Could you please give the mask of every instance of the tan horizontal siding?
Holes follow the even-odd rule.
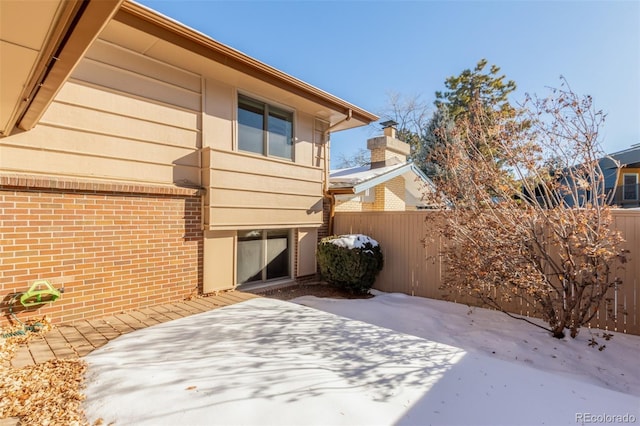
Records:
[[[209,219],[212,224],[208,228],[212,230],[237,229],[259,229],[302,226],[319,226],[322,222],[322,212],[309,212],[305,210],[278,209],[272,208],[221,208],[211,207],[209,210]]]
[[[70,178],[81,178],[183,186],[200,186],[201,106],[201,80],[199,76],[107,42],[98,42],[91,48],[74,73],[70,81],[65,84],[34,130],[5,138],[0,159],[0,167],[5,171],[18,174],[25,173]]]
[[[194,147],[198,132],[194,129],[189,130],[141,120],[134,118],[96,110],[88,109],[82,107],[55,102],[50,105],[40,124],[51,125],[77,131],[111,135],[116,137],[190,147]]]
[[[319,226],[322,222],[322,169],[300,165],[295,163],[247,154],[205,148],[203,162],[204,171],[203,184],[207,187],[205,221],[208,229],[224,229],[303,225],[308,226]]]
[[[143,56],[137,53],[102,39],[98,39],[92,46],[85,57],[93,60],[102,63],[150,77],[156,80],[168,83],[188,90],[199,94],[201,84],[199,75],[170,65],[164,62],[153,59],[147,56]]]
[[[210,164],[212,168],[221,170],[232,171],[241,171],[258,175],[273,176],[279,176],[283,178],[291,179],[312,181],[316,182],[321,180],[322,176],[322,171],[320,168],[308,166],[285,160],[267,157],[249,153],[210,149],[211,160]]]
[[[195,186],[199,185],[200,169],[193,165],[181,165],[152,163],[142,159],[111,158],[100,156],[88,156],[80,153],[66,152],[59,152],[48,150],[28,150],[24,147],[8,146],[3,146],[0,161],[0,168],[5,172],[37,174],[79,178],[96,178],[110,180],[137,182],[144,182],[156,184],[173,184]]]
[[[223,206],[227,205],[231,206],[258,205],[256,206],[274,205],[280,208],[307,209],[318,201],[317,195],[301,195],[283,194],[272,192],[241,191],[230,189],[221,189],[215,188],[211,191],[210,200],[212,206]]]
[[[278,193],[321,196],[322,187],[320,182],[306,181],[285,178],[278,176],[271,176],[263,174],[255,174],[241,170],[235,171],[228,171],[211,169],[211,185],[212,189],[227,188],[234,190]]]
[[[132,117],[145,121],[186,129],[199,129],[200,113],[189,110],[185,110],[155,102],[147,98],[137,97],[94,85],[72,79],[66,83],[58,94],[56,100],[60,102],[114,114]]]
[[[210,176],[208,185],[213,189],[228,189],[246,192],[267,192],[277,194],[283,194],[322,197],[322,171],[317,168],[302,166],[295,163],[270,159],[242,153],[227,152],[219,150],[207,149],[204,154],[207,158],[204,163],[209,169]],[[277,204],[270,200],[266,205],[271,206]],[[252,196],[248,193],[247,198]]]
[[[3,148],[28,149],[37,151],[30,154],[37,157],[40,152],[48,151],[68,154],[72,156],[85,156],[88,162],[104,159],[120,159],[169,167],[174,164],[198,166],[198,153],[196,148],[165,145],[155,142],[125,138],[75,129],[73,138],[69,138],[70,129],[48,126],[50,125],[40,125],[32,134],[23,134],[18,137],[9,139],[3,144]],[[99,164],[94,164],[98,169],[103,167]]]
[[[197,111],[201,109],[200,94],[148,76],[89,59],[84,59],[71,76],[75,79],[96,84],[123,92],[155,100],[166,104]]]

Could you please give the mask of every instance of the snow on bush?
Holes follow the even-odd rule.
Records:
[[[330,236],[321,240],[318,249],[317,256],[322,278],[331,284],[337,285],[355,293],[367,293],[373,285],[377,275],[383,267],[383,255],[380,246],[377,241],[363,234],[349,234],[351,235]]]
[[[347,235],[343,235],[336,237],[329,237],[332,238],[329,242],[336,245],[350,249],[358,248],[361,249],[368,243],[374,246],[379,246],[378,242],[368,236],[361,234],[351,234]]]

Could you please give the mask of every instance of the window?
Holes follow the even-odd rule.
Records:
[[[237,280],[240,285],[253,282],[261,282],[290,276],[290,237],[289,229],[263,230],[238,231],[237,260]]]
[[[281,158],[292,159],[293,133],[293,113],[289,111],[249,98],[243,95],[238,95],[238,149],[244,151]]]
[[[623,174],[623,200],[627,201],[628,200],[638,200],[638,176],[637,172],[632,174]]]

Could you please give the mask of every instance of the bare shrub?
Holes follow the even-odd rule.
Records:
[[[456,121],[454,142],[438,148],[433,154],[435,161],[444,165],[445,173],[434,179],[452,208],[439,214],[445,225],[438,228],[449,243],[443,254],[448,267],[444,288],[452,294],[469,296],[481,304],[504,312],[515,318],[534,323],[508,311],[517,303],[527,303],[534,314],[548,322],[548,332],[561,339],[568,328],[572,337],[597,314],[611,289],[622,283],[616,272],[616,259],[624,263],[626,254],[621,248],[622,238],[613,228],[602,169],[599,162],[604,156],[599,144],[599,131],[605,116],[594,108],[590,97],[578,97],[563,79],[561,87],[546,98],[529,97],[515,119],[501,120],[501,111],[484,108],[478,103],[471,103],[469,114]]]

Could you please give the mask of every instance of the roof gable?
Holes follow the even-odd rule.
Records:
[[[433,182],[417,167],[412,162],[408,162],[389,166],[376,168],[371,168],[370,165],[336,170],[330,172],[330,183],[329,192],[336,194],[357,194],[365,191],[399,176],[403,176],[407,184],[417,181],[430,188],[435,189]]]

